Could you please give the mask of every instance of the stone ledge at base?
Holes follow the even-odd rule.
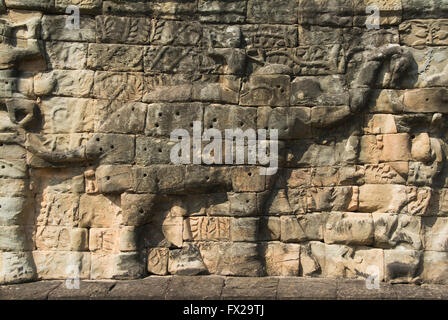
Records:
[[[81,281],[78,289],[67,289],[65,281],[42,281],[30,283],[0,286],[0,300],[107,300],[111,299],[130,300],[242,300],[246,299],[255,300],[357,300],[448,300],[448,285],[425,284],[420,286],[408,284],[395,284],[381,283],[379,289],[367,290],[364,280],[355,280],[282,277],[247,278],[238,277],[204,276],[189,277],[185,276],[173,276],[163,277],[151,276],[141,280]]]

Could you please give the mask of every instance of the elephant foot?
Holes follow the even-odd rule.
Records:
[[[37,279],[37,275],[36,270],[31,252],[0,252],[0,284],[10,284],[26,282],[33,281]]]

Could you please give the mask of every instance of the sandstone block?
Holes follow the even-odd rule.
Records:
[[[26,178],[27,176],[26,160],[0,160],[0,177],[7,178]]]
[[[374,243],[375,247],[388,248],[393,248],[397,246],[411,249],[420,250],[422,245],[421,235],[421,221],[419,217],[413,217],[406,215],[399,214],[373,213],[374,229]]]
[[[290,77],[285,75],[255,75],[251,77],[249,82],[243,84],[241,95],[241,105],[248,106],[289,106],[290,88]]]
[[[402,18],[402,3],[400,0],[384,1],[379,3],[372,0],[354,0],[354,6],[355,16],[353,21],[354,25],[362,27],[365,26],[368,21],[367,19],[368,15],[366,12],[366,7],[374,5],[380,10],[380,18],[379,22],[381,26],[386,25],[397,25],[401,22]]]
[[[266,206],[267,213],[274,215],[283,214],[290,214],[294,211],[289,202],[288,195],[284,189],[280,189],[278,190],[273,190],[273,193],[267,201]],[[306,202],[301,201],[298,203],[293,203],[295,208],[294,208],[297,213],[304,213],[306,209]],[[299,192],[291,192],[294,194],[301,193]],[[296,189],[292,191],[297,191]]]
[[[166,248],[151,248],[150,250],[149,248],[148,259],[148,272],[149,272],[156,275],[164,275],[168,274],[168,264],[169,250]]]
[[[33,256],[31,252],[2,252],[0,255],[0,283],[4,284],[8,284],[17,283],[34,280],[36,279],[36,269],[33,262]]]
[[[138,134],[144,132],[145,121],[147,109],[147,105],[142,103],[134,102],[136,103],[110,103],[110,101],[102,100],[97,100],[97,108],[95,114],[95,128],[97,132],[106,133],[133,134],[133,133]]]
[[[308,0],[299,2],[299,16],[298,20],[299,24],[305,24],[329,26],[352,26],[353,20],[353,0],[339,0],[335,1],[323,0],[325,1],[317,0]]]
[[[299,272],[300,244],[287,244],[274,242],[272,243],[267,242],[265,246],[266,272],[268,276],[298,276]]]
[[[109,164],[132,163],[134,159],[134,154],[135,140],[133,136],[117,134],[95,134],[86,144],[86,156],[91,159],[100,159],[100,164]]]
[[[123,193],[121,196],[122,218],[121,224],[128,226],[139,226],[144,224],[150,220],[151,214],[151,210],[154,205],[155,201],[155,195],[149,194],[137,194]]]
[[[132,17],[102,16],[96,16],[96,37],[103,43],[118,43],[141,44],[149,44],[151,28],[150,20],[146,18]]]
[[[373,243],[374,233],[374,228],[372,216],[371,214],[361,213],[330,213],[327,221],[326,222],[324,236],[325,243],[331,244],[335,243],[357,245],[369,245]]]
[[[74,5],[78,6],[81,12],[86,12],[92,13],[100,11],[102,2],[101,0],[55,0],[55,8],[61,10],[65,11],[66,8],[70,5]]]
[[[99,167],[96,171],[96,177],[98,188],[98,192],[103,193],[121,193],[131,188],[132,179],[131,168],[130,166],[122,166],[104,165]]]
[[[338,75],[334,75],[330,76],[306,77],[299,77],[293,80],[291,84],[291,105],[301,105],[310,106],[323,105],[327,106],[344,105],[348,105],[349,101],[349,94],[345,87],[344,81],[342,77]],[[301,31],[306,26],[301,26]],[[322,39],[318,40],[322,42]]]
[[[199,0],[198,7],[198,11],[200,14],[200,21],[204,22],[227,23],[232,23],[236,22],[240,23],[245,21],[247,2],[246,0],[242,1],[225,1],[221,0],[213,1],[203,0]]]
[[[151,44],[161,45],[184,46],[193,46],[198,45],[202,39],[203,35],[203,30],[198,22],[188,21],[181,21],[153,20],[152,25],[153,29],[151,36]]]
[[[141,277],[145,272],[145,265],[142,258],[139,253],[133,252],[126,252],[124,253],[120,253],[113,256],[113,279],[135,279]]]
[[[171,164],[171,150],[176,143],[164,138],[140,137],[140,136],[136,138],[136,153],[135,160],[138,165],[143,165],[145,166],[155,164]]]
[[[376,212],[395,213],[399,213],[406,209],[406,188],[402,185],[370,185],[367,184],[359,187],[359,210],[362,212]]]
[[[20,197],[0,197],[0,226],[7,226],[24,224],[26,216],[23,212],[25,208],[26,204],[26,198]]]
[[[191,217],[184,220],[183,239],[189,241],[229,241],[231,236],[231,229],[233,233],[233,229],[234,223],[231,224],[230,218],[226,217]],[[236,228],[235,233],[239,231]]]
[[[397,128],[395,121],[395,117],[390,114],[374,114],[372,115],[368,115],[366,128],[364,130],[366,134],[394,134],[398,133]]]
[[[37,228],[36,237],[36,246],[38,250],[49,251],[49,250],[68,251],[86,251],[88,248],[88,230],[84,228],[71,228],[55,226],[42,226]]]
[[[398,250],[384,250],[385,276],[385,281],[390,281],[394,283],[398,283],[402,282],[407,283],[415,281],[419,275],[421,266],[422,253],[418,251],[410,250],[396,249]]]
[[[446,252],[429,251],[425,251],[423,255],[423,270],[421,275],[424,281],[432,282],[433,283],[446,284],[447,282],[448,263],[447,260],[448,257]]]
[[[80,199],[79,211],[79,215],[80,219],[79,224],[80,227],[110,227],[117,224],[117,220],[118,216],[121,211],[119,204],[120,197],[115,196],[93,195],[83,194]]]
[[[143,71],[143,47],[135,46],[127,46],[110,44],[89,44],[87,60],[87,65],[90,69],[108,71]]]
[[[5,189],[0,190],[0,197],[19,197],[25,195],[27,191],[27,184],[28,180],[18,179],[16,179],[0,178],[0,184],[5,187],[3,188]]]
[[[27,251],[32,250],[33,246],[33,231],[30,227],[26,226],[0,226],[0,251]]]
[[[236,192],[260,192],[265,190],[266,186],[265,187],[266,176],[260,174],[260,167],[235,167],[232,171],[232,180],[233,190]]]
[[[91,18],[84,16],[83,19],[80,19],[80,28],[71,30],[65,27],[67,22],[67,17],[62,15],[52,16],[54,15],[44,15],[42,19],[42,38],[45,40],[61,41],[65,41],[88,42],[95,41],[95,20]]]
[[[234,216],[253,216],[258,213],[257,194],[255,193],[250,193],[247,192],[243,193],[233,193],[228,195],[228,199],[230,203],[230,214]]]
[[[88,49],[87,44],[80,43],[58,42],[46,42],[47,57],[49,68],[54,69],[66,69],[81,70],[85,68],[87,61],[87,53]]]
[[[315,214],[310,214],[295,216],[281,216],[280,220],[281,222],[281,240],[285,242],[298,242],[314,240],[323,240],[324,236],[324,230],[327,217],[327,213],[313,213]]]
[[[231,218],[230,223],[230,237],[231,241],[236,242],[247,242],[256,241],[259,227],[259,218]]]
[[[36,198],[36,225],[71,226],[76,226],[79,222],[79,216],[80,196],[77,194],[65,194],[49,192],[42,195],[38,195]]]
[[[92,252],[111,252],[118,253],[118,247],[119,233],[118,229],[110,228],[90,228],[89,233],[89,250]]]
[[[93,125],[94,115],[92,105],[93,100],[84,99],[64,98],[54,97],[43,100],[41,108],[43,116],[45,120],[44,129],[43,127],[45,133],[71,133],[93,131]]]
[[[203,109],[201,105],[196,103],[189,104],[176,104],[172,105],[160,104],[149,104],[146,122],[145,134],[149,136],[162,136],[169,137],[172,131],[176,129],[184,129],[188,131],[192,137],[193,133],[193,121],[202,121],[203,115]]]
[[[297,1],[291,0],[282,0],[275,4],[272,2],[264,0],[248,0],[247,15],[247,22],[252,23],[268,23],[273,24],[277,23],[282,24],[293,24],[297,22],[297,9],[298,5]]]
[[[209,273],[227,276],[260,276],[264,274],[258,251],[258,245],[253,243],[245,243],[241,242],[237,243],[228,243],[223,242],[219,243],[205,243],[200,246],[200,250],[203,261]]]
[[[206,272],[207,270],[203,262],[198,248],[192,245],[185,246],[181,249],[171,250],[169,251],[168,270],[170,274],[181,275],[189,275],[189,276],[201,274]]]
[[[429,46],[434,45],[445,45],[448,43],[446,38],[444,34],[448,29],[448,24],[445,19],[435,20],[430,19],[426,20],[411,20],[403,22],[399,27],[402,43],[411,46],[419,47],[427,45]]]
[[[448,225],[447,223],[448,219],[441,217],[422,217],[423,237],[424,248],[427,250],[436,251],[447,251],[447,239],[448,235],[447,233]]]
[[[258,240],[265,241],[276,240],[280,240],[281,234],[281,219],[278,217],[263,217],[259,218],[259,225]]]
[[[96,98],[109,99],[112,97],[121,101],[137,101],[142,100],[144,84],[142,75],[138,73],[130,73],[104,72],[99,71],[95,72],[94,87],[93,91]]]
[[[79,278],[80,279],[88,279],[90,276],[90,253],[78,252],[48,251],[33,251],[33,257],[36,265],[38,277],[45,280],[54,279],[60,279],[62,280]]]
[[[412,140],[412,148],[411,150],[412,158],[417,161],[424,162],[429,162],[431,159],[431,144],[429,135],[427,133],[423,133],[418,135]]]

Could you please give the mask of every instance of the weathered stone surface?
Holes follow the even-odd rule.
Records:
[[[387,25],[396,25],[400,23],[402,19],[402,1],[396,0],[376,2],[372,0],[354,0],[354,11],[355,15],[353,23],[356,25],[363,27],[370,20],[366,19],[371,11],[367,12],[367,8],[370,6],[374,6],[379,9],[380,15],[379,22],[380,26]]]
[[[149,277],[142,280],[138,280],[118,281],[112,289],[107,296],[108,299],[120,300],[124,299],[143,300],[157,300],[164,299],[171,279],[167,277]]]
[[[359,187],[359,210],[362,212],[376,212],[395,213],[406,212],[406,188],[402,185],[366,185],[368,184]]]
[[[300,244],[288,244],[273,242],[269,242],[264,245],[266,264],[266,271],[267,275],[272,276],[298,276],[299,272]]]
[[[99,158],[102,164],[132,163],[134,159],[135,141],[133,136],[118,134],[95,134],[86,144],[86,157]]]
[[[391,281],[395,283],[405,282],[404,283],[414,282],[417,280],[421,270],[421,262],[422,256],[421,252],[412,250],[394,249],[396,250],[384,250],[385,276],[386,281]]]
[[[411,46],[440,45],[447,45],[447,39],[445,34],[448,27],[447,21],[442,19],[440,20],[412,20],[404,22],[400,25],[400,32],[402,43]]]
[[[290,80],[289,76],[281,75],[255,75],[251,77],[249,82],[243,84],[241,95],[241,104],[248,106],[273,106],[278,107],[285,106],[289,106],[290,84]]]
[[[48,294],[48,300],[92,300],[103,299],[107,296],[110,291],[116,284],[116,282],[112,281],[97,282],[85,281],[79,281],[79,289],[70,289],[64,282]]]
[[[143,93],[143,77],[137,73],[124,73],[102,72],[95,72],[94,87],[94,97],[106,99],[114,98],[118,100],[135,101],[141,100]]]
[[[445,282],[448,171],[446,167],[448,59],[448,7],[445,0],[277,0],[102,1],[98,0],[0,0],[0,99],[0,284],[41,279],[64,279],[79,271],[84,279],[133,279],[147,275],[293,276],[362,279],[371,278],[373,267],[379,280],[404,283]],[[357,282],[341,284],[341,290],[324,292],[324,296],[382,298],[402,295],[386,286],[370,294]],[[179,278],[153,295],[143,293],[133,294],[137,298],[166,297],[187,298],[185,293],[174,289],[188,280]],[[204,298],[232,297],[238,289],[226,291],[225,278],[213,278],[213,290],[204,286]],[[116,298],[129,293],[130,281],[121,287],[93,286],[75,296],[94,295],[96,290]],[[249,297],[288,297],[278,280],[271,292],[241,293]],[[379,30],[373,27],[375,8],[379,10]],[[226,148],[235,141],[243,144],[243,150]],[[288,287],[295,292],[305,284],[298,282]],[[250,289],[258,282],[251,280],[246,283]],[[66,296],[61,288],[54,298]],[[416,296],[427,290],[408,291]],[[254,141],[256,149],[246,153]]]
[[[26,204],[26,198],[22,197],[0,197],[0,226],[20,225],[26,223],[26,214],[23,212],[25,208]]]
[[[183,276],[177,276],[172,279],[169,285],[168,289],[166,293],[166,299],[183,300],[216,300],[220,299],[222,289],[224,285],[224,277],[212,276],[193,277]],[[196,282],[194,286],[189,286],[192,281]],[[183,290],[179,290],[179,288],[183,288]]]
[[[168,272],[168,268],[169,250],[166,248],[153,248],[149,250],[148,257],[148,267],[147,265],[148,272],[153,274],[160,275],[166,275]]]
[[[96,24],[94,19],[84,16],[83,19],[80,19],[80,28],[71,30],[65,27],[67,22],[67,16],[61,16],[45,15],[42,19],[42,37],[44,40],[63,41],[89,42],[95,40],[95,28]]]
[[[446,299],[447,286],[439,284],[426,284],[420,285],[379,283],[379,289],[369,290],[366,286],[365,280],[347,280],[317,279],[290,277],[277,278],[273,277],[261,279],[240,277],[229,279],[229,287],[225,297],[222,294],[225,278],[217,276],[199,276],[195,277],[181,276],[153,276],[137,280],[107,281],[97,281],[81,280],[79,289],[75,290],[67,288],[64,281],[43,281],[14,285],[0,286],[0,300],[101,300],[107,299],[136,300],[160,300],[164,299],[175,300],[199,299],[204,300],[217,300],[221,298],[230,299],[272,299],[283,300],[287,299],[302,300],[328,299],[349,300],[419,300],[426,299],[439,300]]]
[[[96,177],[98,192],[106,194],[111,193],[120,193],[127,190],[131,189],[132,185],[132,174],[130,166],[104,165],[98,167],[95,173]]]
[[[294,216],[281,216],[281,240],[285,242],[299,242],[315,240],[323,240],[324,236],[324,229],[328,214],[324,213],[313,213],[315,214],[310,214]]]
[[[187,218],[184,222],[184,227],[183,231],[185,240],[204,241],[204,240],[213,241],[225,241],[230,239],[230,219],[226,217],[193,217]]]
[[[1,265],[0,280],[2,284],[18,283],[30,281],[36,279],[36,271],[33,262],[33,257],[31,252],[2,252],[0,255],[0,267]]]
[[[107,44],[89,44],[87,62],[87,67],[94,70],[113,71],[143,71],[143,47],[135,46],[109,45]]]
[[[340,300],[393,300],[397,299],[397,294],[395,291],[395,286],[391,285],[387,283],[380,282],[379,287],[375,287],[372,289],[367,288],[365,280],[339,280],[337,284],[337,299]]]
[[[435,283],[439,283],[446,284],[447,282],[447,273],[448,269],[447,258],[447,252],[442,252],[432,251],[426,250],[423,255],[423,266],[422,277],[424,281]]]
[[[119,43],[142,44],[147,44],[150,39],[150,34],[151,30],[150,25],[150,20],[146,18],[133,18],[127,17],[105,16],[96,16],[96,33],[97,39],[104,43]]]
[[[18,285],[14,285],[2,286],[0,290],[0,299],[5,300],[43,300],[47,298],[51,292],[60,287],[61,283],[60,281],[40,281],[38,282],[30,283],[26,283]]]
[[[372,243],[374,234],[373,233],[374,228],[372,216],[370,214],[358,213],[330,213],[325,226],[324,238],[325,242],[330,244],[337,243],[341,244],[364,245],[368,245]],[[315,241],[319,239],[311,239]]]
[[[265,282],[261,282],[261,279],[251,278],[241,278],[244,280],[241,281],[237,278],[227,278],[221,295],[222,299],[227,300],[233,300],[237,297],[245,299],[256,299],[271,300],[275,299],[276,295],[276,290],[278,283],[279,279],[272,278]]]
[[[90,12],[88,13],[95,12],[99,12],[101,7],[102,1],[98,0],[55,0],[55,8],[60,10],[64,10],[70,5],[75,5],[79,8],[81,12]]]
[[[53,97],[42,101],[42,112],[45,122],[43,129],[45,133],[68,133],[87,132],[93,130],[93,118],[92,105],[94,105],[93,101],[88,99],[83,99],[65,98]]]
[[[428,250],[435,251],[447,251],[447,236],[446,227],[445,222],[446,224],[446,218],[427,217],[423,217],[422,222],[424,243],[424,247]]]
[[[264,274],[263,268],[258,253],[258,245],[254,243],[228,243],[223,242],[219,243],[206,243],[200,246],[201,255],[209,273],[222,275],[235,276],[260,276]]]
[[[301,299],[305,300],[324,299],[336,299],[337,289],[337,284],[333,281],[326,279],[311,279],[292,277],[288,277],[286,278],[280,278],[278,285],[278,299],[287,300]]]
[[[70,69],[79,70],[85,69],[87,61],[87,53],[88,49],[87,44],[79,43],[72,44],[68,42],[59,42],[46,42],[47,47],[48,61],[49,67],[56,69]]]
[[[90,277],[90,253],[76,252],[50,251],[39,251],[33,251],[33,257],[36,264],[38,277],[42,279],[63,279],[79,277],[81,279],[85,279]]]
[[[119,197],[115,196],[93,195],[89,195],[85,194],[81,196],[79,208],[80,226],[91,227],[110,227],[117,223],[117,215],[121,212],[121,208],[117,205],[119,202]]]
[[[45,226],[37,228],[36,237],[36,245],[39,250],[49,250],[72,251],[86,251],[88,247],[88,230],[84,228],[72,228],[53,226]]]
[[[168,268],[168,272],[172,274],[189,276],[197,275],[206,272],[206,268],[203,262],[200,254],[198,248],[192,245],[189,245],[181,249],[171,250],[169,254]]]
[[[382,213],[373,213],[374,227],[374,243],[376,247],[389,248],[398,246],[410,249],[414,249],[418,250],[421,249],[422,243],[421,235],[422,229],[420,217],[412,217],[407,215]]]
[[[403,0],[403,12],[404,10],[403,18],[407,19],[414,18],[423,18],[421,17],[430,18],[436,18],[443,17],[447,10],[446,3],[443,1],[431,0],[427,1],[415,0]]]
[[[246,13],[247,4],[247,0],[239,1],[229,1],[219,0],[213,1],[203,0],[199,0],[198,7],[198,11],[200,14],[200,21],[207,22],[218,22],[223,23],[240,22],[238,23],[244,22]]]

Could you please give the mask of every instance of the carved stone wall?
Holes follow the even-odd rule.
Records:
[[[0,0],[0,284],[43,279],[126,279],[157,275],[188,275],[211,274],[245,276],[291,276],[345,278],[377,277],[382,281],[448,283],[448,168],[447,164],[448,90],[448,0],[112,0]],[[208,129],[238,129],[278,130],[278,169],[274,175],[264,175],[261,163],[172,163],[172,151],[178,142],[169,138],[175,129],[184,129],[191,137]],[[379,29],[368,27],[371,16],[365,8],[373,5],[380,11]],[[257,141],[269,144],[275,139],[257,134]],[[81,10],[77,27],[76,9]],[[224,148],[222,159],[230,153]]]

